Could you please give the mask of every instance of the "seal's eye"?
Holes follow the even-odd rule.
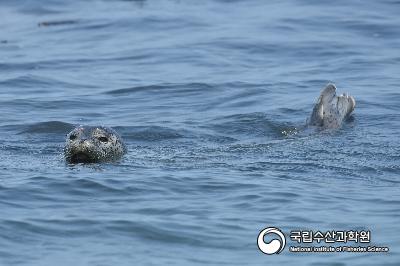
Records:
[[[69,137],[70,140],[75,140],[77,137],[77,135],[73,134],[72,133]]]
[[[103,136],[98,138],[101,142],[108,142],[108,138]]]

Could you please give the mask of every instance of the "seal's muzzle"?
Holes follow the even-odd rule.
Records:
[[[88,154],[83,152],[78,152],[76,153],[71,155],[70,158],[70,162],[73,163],[92,163],[96,161]]]

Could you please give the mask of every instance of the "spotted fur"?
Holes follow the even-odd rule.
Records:
[[[120,136],[111,128],[99,126],[100,127],[80,126],[71,131],[67,136],[64,151],[66,161],[70,163],[89,163],[113,161],[120,159],[127,151],[127,149]]]
[[[347,95],[346,93],[338,96],[336,94],[336,86],[333,84],[328,84],[325,88],[321,93],[317,102],[315,105],[310,118],[307,123],[312,126],[316,126],[324,128],[339,128],[344,120],[352,113],[355,107],[355,101],[354,97]]]

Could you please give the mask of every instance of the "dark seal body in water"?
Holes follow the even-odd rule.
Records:
[[[100,126],[79,126],[71,131],[67,136],[64,151],[65,158],[68,163],[91,163],[115,161],[121,158],[127,151],[127,149],[120,136],[111,128]]]
[[[323,129],[332,128],[339,128],[344,120],[352,113],[356,105],[354,97],[349,95],[345,93],[338,96],[336,93],[336,86],[333,84],[328,84],[322,91],[314,107],[310,118],[307,123],[308,125],[322,127]]]

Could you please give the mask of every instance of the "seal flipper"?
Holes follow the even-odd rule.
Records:
[[[334,84],[330,83],[321,91],[321,92],[319,100],[323,102],[322,103],[326,105],[330,103],[334,98],[336,95],[336,87]]]
[[[323,124],[323,107],[322,100],[321,96],[318,100],[318,101],[314,107],[310,118],[307,124],[309,124],[313,126],[322,126]]]
[[[317,102],[314,107],[310,118],[308,122],[308,124],[312,125],[313,126],[323,126],[324,116],[324,105],[326,109],[327,108],[336,95],[336,87],[333,83],[329,83],[321,92]]]

